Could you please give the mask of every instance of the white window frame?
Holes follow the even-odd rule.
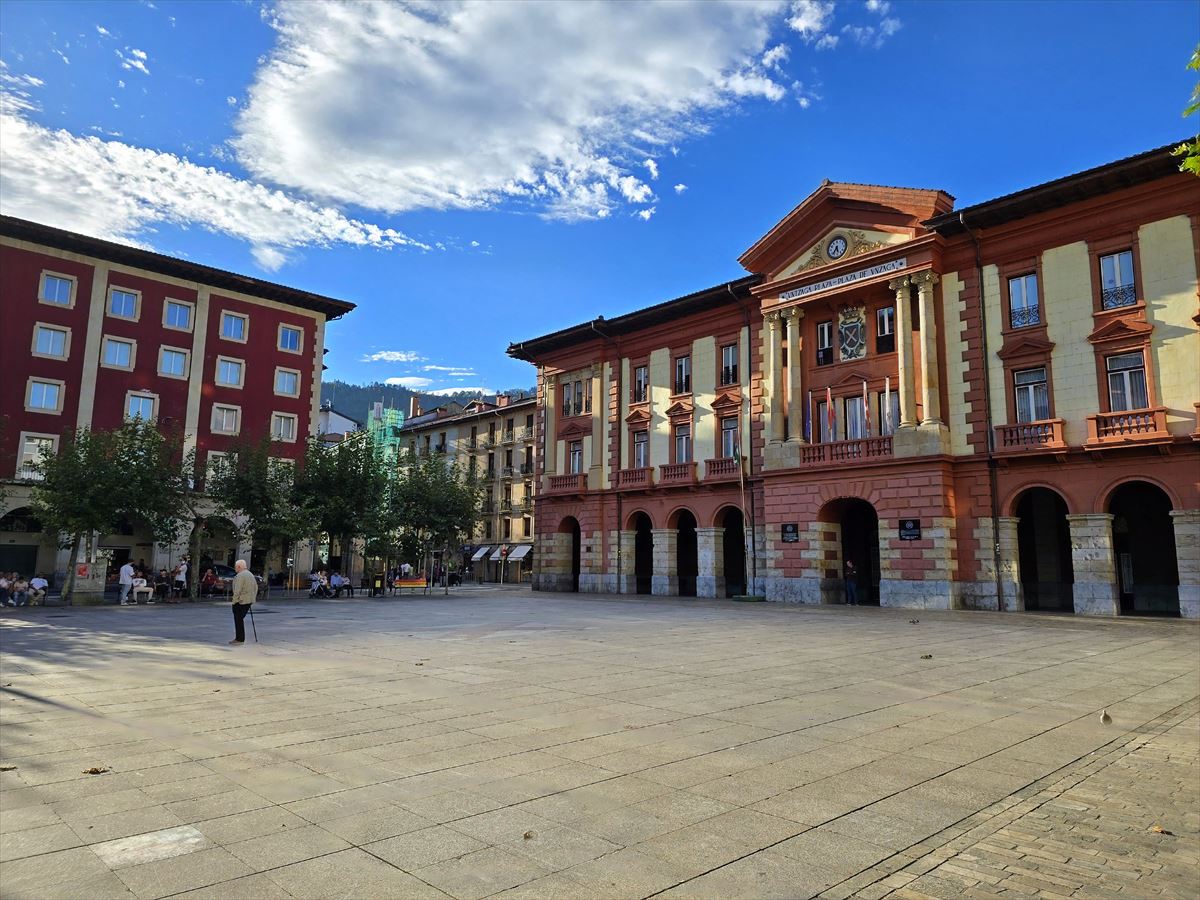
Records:
[[[218,326],[218,336],[220,339],[232,342],[245,344],[248,340],[249,327],[250,321],[249,315],[228,310],[221,310]],[[236,337],[230,336],[225,333],[225,324],[227,317],[237,318],[242,320],[243,325],[241,337]]]
[[[633,398],[632,402],[637,403],[646,402],[649,397],[649,387],[648,366],[640,366],[635,367],[633,380],[634,390]]]
[[[213,403],[210,415],[210,433],[218,435],[239,435],[242,423],[242,411],[239,405],[223,403]],[[218,410],[233,410],[235,417],[235,427],[232,431],[217,427],[217,416]]]
[[[649,468],[649,434],[647,430],[640,430],[633,433],[632,441],[633,455],[632,464],[635,469]]]
[[[277,347],[280,351],[300,355],[304,353],[304,329],[299,326],[281,322],[278,326],[277,333]],[[297,349],[291,349],[283,346],[283,337],[285,329],[297,332],[299,336]]]
[[[48,440],[52,448],[51,456],[57,453],[59,440],[59,435],[28,431],[21,431],[19,438],[15,479],[29,481],[43,480],[30,474],[22,474],[26,464],[31,464],[37,461],[27,457],[25,450],[26,441],[30,439]]]
[[[40,275],[38,289],[38,302],[47,305],[58,308],[66,309],[75,308],[78,286],[78,280],[75,276],[51,270],[43,270]],[[64,304],[47,298],[45,289],[47,276],[69,282],[70,286],[68,302]]]
[[[164,328],[171,330],[189,333],[193,332],[195,325],[196,310],[195,309],[195,303],[168,297],[165,300],[163,306],[163,316],[162,323]],[[172,304],[188,309],[188,326],[184,327],[170,323],[168,316],[169,311]]]
[[[104,368],[122,371],[133,371],[136,365],[137,351],[137,339],[113,335],[103,335],[102,340],[99,366]],[[125,365],[107,362],[107,348],[110,342],[129,345],[129,363]]]
[[[583,441],[572,441],[568,446],[568,451],[570,474],[582,474],[583,470]]]
[[[1046,367],[1039,366],[1013,371],[1014,408],[1015,419],[1017,423],[1043,421],[1050,418],[1050,404],[1048,374]],[[1038,390],[1040,386],[1044,401],[1045,416],[1038,416]],[[1040,372],[1040,379],[1021,383],[1021,376],[1032,375]],[[1029,414],[1022,417],[1022,401],[1023,397]]]
[[[692,436],[692,426],[689,422],[674,426],[672,431],[673,445],[673,463],[678,464],[692,462],[693,453]],[[683,451],[681,454],[681,446]]]
[[[144,417],[140,421],[150,424],[157,422],[158,411],[159,407],[159,399],[158,395],[147,391],[131,390],[126,392],[123,410],[123,421],[130,422],[136,421],[136,419],[130,415],[130,402],[133,398],[144,399],[149,399],[151,402],[151,415],[148,419]]]
[[[842,398],[844,439],[849,440],[858,440],[870,437],[866,419],[866,411],[863,407],[862,397],[857,395]]]
[[[30,376],[27,380],[24,401],[25,412],[53,415],[61,415],[65,401],[66,382],[64,380]],[[57,404],[56,408],[35,407],[31,404],[33,389],[36,384],[48,386],[53,386],[57,388]]]
[[[109,285],[106,295],[105,316],[121,320],[136,322],[140,320],[142,304],[142,295],[141,291],[118,285]],[[134,311],[132,316],[115,313],[112,308],[114,291],[133,296],[134,300]]]
[[[224,459],[231,457],[236,457],[236,452],[232,451],[208,451],[205,461],[205,468],[204,475],[206,488],[208,480],[212,477],[215,460]]]
[[[218,355],[216,359],[214,370],[214,384],[218,387],[241,390],[245,387],[246,371],[246,363],[243,359]],[[231,383],[220,380],[220,376],[222,365],[227,363],[239,366],[239,379],[237,383]]]
[[[880,308],[876,311],[877,325],[877,337],[895,336],[895,306],[886,306]]]
[[[686,395],[692,393],[692,377],[691,358],[690,354],[681,354],[673,360],[673,370],[674,376],[672,384],[672,393],[678,396]]]
[[[722,386],[738,384],[740,377],[739,366],[738,343],[734,343],[721,346],[721,370],[719,374],[719,382]]]
[[[72,329],[70,327],[38,321],[34,323],[33,335],[31,343],[31,357],[58,360],[66,360],[70,357]],[[45,353],[38,350],[38,341],[40,329],[57,332],[63,335],[63,354],[58,354]]]
[[[833,345],[834,325],[833,321],[817,322],[817,350],[832,349]]]
[[[1150,395],[1148,375],[1144,351],[1139,350],[1109,355],[1105,359],[1106,388],[1108,392],[1108,399],[1109,411],[1113,413],[1126,412],[1131,412],[1150,408]],[[1113,380],[1116,375],[1122,382],[1127,401],[1131,401],[1133,392],[1130,377],[1131,372],[1140,372],[1142,380],[1141,390],[1145,397],[1145,404],[1140,406],[1128,405],[1118,409],[1113,401]],[[1126,357],[1138,356],[1141,361],[1141,366],[1128,366],[1117,369],[1112,368],[1113,361]]]
[[[1042,312],[1040,302],[1040,289],[1036,270],[1008,278],[1008,299],[1009,327],[1015,329],[1041,324],[1042,320]],[[1036,310],[1036,317],[1017,325],[1014,320],[1019,312],[1025,313],[1029,319],[1029,310]],[[1030,289],[1032,283],[1032,299]]]
[[[727,416],[720,419],[721,444],[721,452],[722,458],[736,458],[739,454],[739,438],[740,424],[737,416]],[[729,422],[733,423],[732,429],[726,426]],[[732,434],[732,440],[729,439]]]
[[[273,411],[271,419],[271,440],[286,443],[295,443],[298,437],[299,421],[298,414],[279,411]],[[282,421],[290,421],[291,425],[291,433],[290,437],[277,433],[277,424]]]
[[[301,389],[301,373],[299,370],[282,367],[276,367],[273,382],[273,390],[275,395],[292,398],[299,398]],[[281,374],[288,374],[294,376],[295,380],[295,391],[291,393],[280,391],[279,386],[279,378]]]
[[[190,376],[190,349],[167,345],[161,345],[157,365],[157,374],[161,377],[179,380],[188,380]],[[184,370],[182,374],[169,373],[164,370],[163,361],[164,357],[167,352],[179,353],[183,355],[184,359]]]

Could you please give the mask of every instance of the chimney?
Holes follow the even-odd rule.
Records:
[[[496,406],[502,408],[508,406],[510,401],[510,397],[505,394],[498,394],[496,398]]]
[[[421,415],[422,413],[419,400],[416,395],[410,395],[409,412],[409,419],[414,418]]]

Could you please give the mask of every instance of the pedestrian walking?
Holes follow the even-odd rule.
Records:
[[[847,560],[845,568],[845,576],[844,580],[847,603],[854,606],[858,605],[857,596],[857,590],[858,574],[857,569],[853,560]]]
[[[127,599],[133,586],[134,578],[134,568],[132,564],[127,561],[121,567],[119,571],[119,605],[126,605]]]
[[[237,560],[235,564],[236,573],[232,583],[232,607],[235,626],[235,638],[228,643],[232,645],[245,643],[244,620],[257,596],[257,582],[244,560]]]

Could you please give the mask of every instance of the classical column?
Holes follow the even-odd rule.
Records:
[[[1200,618],[1200,510],[1172,510],[1170,514],[1174,528],[1179,582],[1178,591],[1179,604],[1181,617],[1193,619]]]
[[[926,271],[911,275],[911,280],[918,288],[918,300],[920,312],[921,338],[920,352],[921,358],[923,415],[921,425],[944,425],[940,412],[940,380],[938,360],[936,313],[934,301],[934,285],[940,280],[936,273]]]
[[[769,403],[770,421],[769,440],[781,443],[785,438],[784,423],[784,411],[782,401],[783,387],[782,357],[783,323],[779,312],[768,312],[765,317],[769,330],[769,360],[770,374]]]
[[[543,484],[543,490],[549,489],[549,476],[555,474],[557,465],[556,428],[557,406],[556,377],[546,375],[544,368],[542,372],[543,390],[543,404],[542,408],[543,420],[542,447],[542,457],[544,465],[544,472],[546,479]]]
[[[1113,515],[1109,514],[1066,515],[1069,528],[1074,580],[1073,592],[1075,613],[1083,615],[1117,615],[1119,611],[1119,598],[1112,532]]]
[[[724,527],[697,527],[696,532],[698,561],[697,598],[724,598],[726,585],[724,570],[723,543]]]
[[[889,287],[895,291],[895,312],[896,342],[898,361],[898,385],[900,418],[899,427],[911,427],[916,426],[914,376],[912,350],[912,331],[910,289],[910,277],[905,276],[889,281]]]
[[[677,559],[678,531],[672,528],[652,529],[653,544],[652,595],[676,596],[679,591]]]
[[[784,313],[787,321],[788,375],[788,405],[789,441],[804,442],[803,425],[803,415],[802,364],[800,334],[800,322],[804,314],[800,308],[792,308]]]

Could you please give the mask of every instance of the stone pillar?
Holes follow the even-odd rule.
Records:
[[[1180,613],[1183,618],[1195,619],[1200,618],[1200,510],[1172,510],[1170,514],[1174,527],[1179,583],[1178,590]]]
[[[898,385],[900,416],[899,428],[916,426],[915,399],[914,362],[912,356],[912,331],[910,289],[911,280],[907,275],[889,282],[889,287],[895,291],[895,312],[896,342],[898,362]]]
[[[1115,558],[1112,535],[1113,516],[1109,514],[1066,515],[1069,527],[1074,578],[1074,612],[1080,615],[1117,615],[1119,611],[1119,592],[1116,580]]]
[[[677,529],[652,529],[653,543],[652,595],[678,596],[679,587],[678,582],[677,553],[678,534]]]
[[[1023,611],[1025,607],[1020,575],[1018,535],[1019,517],[998,517],[998,537],[1000,548],[1000,576],[999,581],[1001,593],[1000,608],[1006,611]],[[990,545],[987,549],[991,553]]]
[[[768,358],[770,378],[769,399],[769,441],[782,442],[785,438],[784,425],[782,351],[783,329],[784,325],[779,312],[769,312],[765,317],[769,332]]]
[[[623,531],[617,532],[617,537],[620,554],[618,565],[617,592],[624,594],[636,594],[636,531]]]
[[[936,313],[934,301],[934,286],[939,280],[935,273],[929,271],[911,275],[911,282],[918,287],[921,330],[920,354],[921,358],[923,415],[921,425],[943,426],[940,410],[940,378],[938,360]]]
[[[542,457],[544,464],[545,479],[542,486],[544,491],[549,489],[549,476],[557,473],[556,433],[557,411],[556,378],[545,375],[543,370],[543,395],[544,405],[542,409],[543,414]]]
[[[726,582],[724,574],[723,538],[725,529],[721,527],[696,528],[698,557],[697,598],[725,598]]]
[[[804,442],[803,425],[804,418],[803,409],[802,361],[801,354],[800,322],[804,314],[800,308],[794,308],[785,312],[788,355],[788,413],[789,433],[788,440],[794,442]]]

